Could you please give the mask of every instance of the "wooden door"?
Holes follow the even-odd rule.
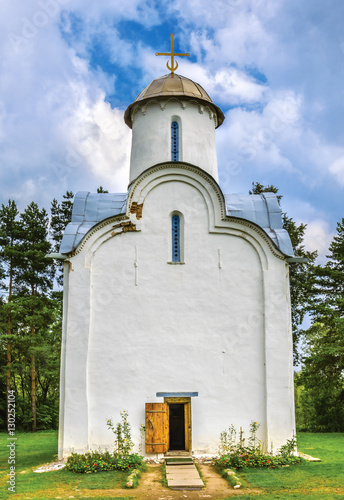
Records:
[[[168,407],[167,403],[146,403],[145,410],[146,419],[145,417],[146,435],[146,453],[165,453],[168,449]]]
[[[184,412],[185,434],[185,451],[191,451],[192,449],[191,416],[191,397],[165,397],[164,402],[168,404],[184,404]],[[168,450],[170,449],[168,446]],[[168,436],[169,438],[169,431]]]
[[[185,450],[190,452],[191,448],[191,402],[189,401],[184,404],[185,420]]]

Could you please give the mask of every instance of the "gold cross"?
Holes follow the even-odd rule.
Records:
[[[170,36],[171,38],[171,52],[169,53],[155,53],[156,56],[171,56],[171,66],[170,66],[168,61],[166,64],[167,68],[171,71],[172,75],[178,67],[178,62],[176,61],[175,65],[174,62],[174,56],[190,56],[190,54],[188,53],[174,53],[174,35],[172,32]]]

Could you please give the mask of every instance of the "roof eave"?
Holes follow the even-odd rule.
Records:
[[[184,100],[194,100],[201,101],[202,105],[206,105],[210,107],[213,107],[216,112],[217,118],[217,124],[216,128],[222,125],[225,119],[225,116],[221,109],[216,105],[214,103],[196,96],[187,95],[175,93],[176,94],[168,94],[164,95],[160,94],[161,95],[152,96],[136,101],[129,105],[124,114],[124,120],[127,126],[132,129],[132,124],[131,113],[134,106],[138,104],[147,102],[150,100],[165,100],[171,97],[178,97]]]

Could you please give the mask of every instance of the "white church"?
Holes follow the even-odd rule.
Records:
[[[219,186],[215,136],[216,130],[224,121],[223,113],[199,84],[176,73],[172,43],[170,73],[155,80],[143,90],[125,112],[125,123],[133,130],[128,193],[120,194],[78,192],[74,200],[72,220],[65,230],[60,250],[64,263],[64,306],[61,375],[59,457],[101,448],[112,451],[114,437],[107,427],[107,420],[120,421],[120,412],[128,411],[135,449],[153,459],[176,450],[197,456],[218,453],[220,433],[232,424],[248,433],[251,420],[261,423],[258,436],[266,448],[278,448],[295,434],[289,262],[295,260],[289,236],[282,226],[281,211],[275,194],[249,195],[224,194]]]

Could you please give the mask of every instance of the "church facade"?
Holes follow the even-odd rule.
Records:
[[[224,120],[223,114],[200,85],[173,72],[153,81],[126,110],[125,121],[132,130],[132,148],[128,193],[120,194],[78,192],[74,200],[72,222],[66,227],[60,251],[65,263],[63,340],[62,345],[59,457],[63,459],[71,453],[113,447],[113,435],[107,428],[107,419],[119,420],[120,412],[127,410],[136,452],[140,448],[146,456],[157,457],[171,450],[182,450],[198,455],[217,454],[220,434],[231,424],[248,432],[251,420],[261,423],[258,435],[264,446],[278,448],[295,434],[293,387],[291,313],[289,287],[289,262],[293,260],[293,252],[288,233],[283,229],[280,207],[274,194],[251,195],[224,195],[218,183],[215,130]]]

